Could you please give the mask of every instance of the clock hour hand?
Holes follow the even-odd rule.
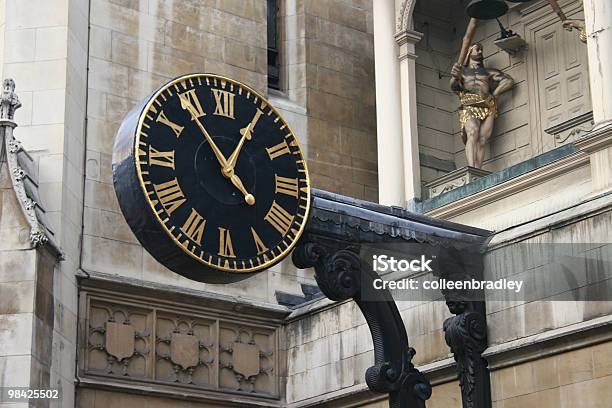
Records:
[[[229,171],[235,167],[239,154],[244,144],[245,140],[251,140],[252,136],[252,132],[258,121],[260,117],[263,113],[261,110],[257,109],[254,116],[249,124],[244,128],[240,130],[242,137],[238,144],[236,148],[230,157],[227,162],[227,166],[223,170],[223,174],[228,178]]]
[[[223,170],[227,167],[227,162],[223,154],[214,142],[212,138],[207,131],[200,121],[193,109],[194,109],[190,104],[186,104],[185,107],[190,113],[192,117],[204,135]]]
[[[231,174],[230,179],[234,186],[239,189],[244,196],[244,198],[246,203],[251,206],[255,204],[255,197],[247,191],[246,190],[240,178],[231,170]]]
[[[236,164],[239,154],[244,144],[245,140],[249,140],[252,138],[251,129],[253,123],[249,123],[246,128],[241,129],[241,134],[243,135],[234,151],[231,155],[227,161],[227,165],[223,170],[223,175],[228,178],[231,177],[231,172],[234,168]]]

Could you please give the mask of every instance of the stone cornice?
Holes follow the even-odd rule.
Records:
[[[608,124],[607,126],[600,127],[590,133],[586,136],[575,141],[574,143],[580,151],[591,153],[595,151],[601,150],[608,147],[612,145],[612,124]]]
[[[489,367],[494,370],[561,353],[611,340],[612,336],[612,316],[608,315],[582,322],[575,323],[565,327],[559,328],[489,347],[482,355],[489,361]]]
[[[398,56],[400,60],[407,58],[416,59],[417,57],[414,51],[414,45],[420,41],[423,37],[423,33],[418,32],[410,29],[404,29],[397,32],[394,37],[396,42],[399,47],[399,54]]]
[[[423,38],[424,34],[420,32],[413,30],[408,29],[399,31],[395,35],[395,40],[399,46],[409,43],[410,44],[415,44],[419,42]]]
[[[201,290],[193,289],[131,278],[123,276],[90,271],[81,271],[77,276],[81,289],[95,293],[120,294],[128,295],[140,299],[145,303],[153,297],[161,304],[191,306],[197,309],[203,309],[223,315],[233,316],[237,313],[252,320],[259,320],[278,327],[291,312],[288,308],[278,305],[250,300],[245,298]]]
[[[498,184],[456,201],[430,211],[426,213],[429,216],[446,219],[454,217],[507,197],[561,175],[579,167],[588,165],[589,161],[589,156],[584,152],[577,152],[554,162],[546,166],[531,171],[502,183]]]

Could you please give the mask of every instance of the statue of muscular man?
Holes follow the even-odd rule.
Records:
[[[485,68],[483,64],[483,50],[481,44],[475,43],[469,50],[463,63],[455,63],[451,71],[452,77],[450,83],[451,89],[458,94],[461,102],[459,113],[459,119],[462,131],[462,138],[465,148],[468,165],[481,169],[484,158],[484,146],[492,135],[495,117],[497,116],[497,107],[496,98],[513,87],[514,81],[510,76],[497,69]]]

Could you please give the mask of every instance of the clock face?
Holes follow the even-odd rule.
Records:
[[[284,257],[296,242],[304,226],[309,208],[309,181],[305,161],[295,136],[285,121],[267,101],[253,90],[236,81],[214,75],[195,74],[175,79],[154,93],[142,110],[136,130],[134,154],[137,175],[146,204],[158,224],[185,255],[208,267],[229,272],[252,272],[267,268]]]

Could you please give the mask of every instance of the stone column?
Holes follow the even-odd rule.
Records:
[[[419,151],[417,119],[417,110],[415,69],[415,44],[422,39],[423,34],[409,29],[403,29],[394,36],[399,47],[400,75],[401,113],[404,173],[404,185],[405,197],[408,208],[416,200],[421,199],[421,185]]]
[[[401,113],[402,105],[400,95],[400,76],[398,60],[398,47],[394,38],[395,18],[395,0],[375,0],[373,4],[373,20],[375,63],[376,97],[378,167],[379,203],[389,205],[405,206],[406,202],[402,138],[402,120]]]
[[[612,123],[612,47],[612,5],[609,0],[584,0],[584,11],[588,36],[587,40],[590,84],[595,127],[601,127]]]

